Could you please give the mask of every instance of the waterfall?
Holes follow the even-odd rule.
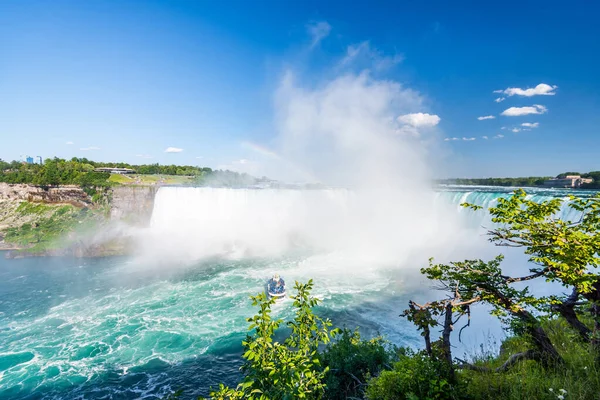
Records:
[[[176,247],[186,244],[192,239],[194,243],[187,251],[210,256],[225,254],[243,257],[252,253],[264,255],[276,255],[280,250],[296,246],[317,247],[326,243],[331,236],[331,227],[343,221],[348,215],[348,205],[351,195],[347,190],[307,190],[265,189],[179,188],[161,188],[157,194],[151,221],[151,229],[158,232]]]
[[[512,194],[515,188],[487,187],[471,187],[450,186],[440,189],[437,193],[439,200],[449,203],[455,206],[460,212],[465,211],[459,204],[468,203],[480,206],[486,210],[497,205],[499,198],[509,198]],[[593,193],[586,191],[577,191],[562,189],[544,189],[530,188],[526,190],[528,194],[526,199],[541,202],[557,198],[563,199],[563,203],[561,209],[555,217],[559,218],[566,221],[575,221],[580,218],[580,213],[569,206],[570,201],[568,195],[574,195],[580,197],[589,197]],[[479,213],[479,222],[486,221],[485,213]]]
[[[159,258],[163,256],[169,259],[194,260],[210,257],[246,258],[282,256],[294,251],[317,253],[339,252],[358,262],[402,263],[416,253],[436,254],[455,250],[466,242],[474,242],[474,230],[493,226],[486,211],[474,212],[459,206],[465,202],[480,205],[486,209],[497,204],[498,198],[508,198],[511,194],[511,188],[457,187],[448,186],[425,194],[407,192],[386,196],[379,193],[361,193],[343,189],[298,190],[294,189],[249,189],[165,187],[159,189],[154,202],[150,232],[145,238],[142,252]],[[565,197],[573,191],[536,189],[529,191],[529,198],[536,201]],[[565,203],[557,216],[570,221],[578,219],[578,214]]]
[[[355,260],[384,260],[388,262],[397,262],[420,249],[447,246],[447,242],[454,240],[459,223],[452,215],[457,213],[436,204],[438,200],[433,192],[418,195],[409,192],[384,194],[371,192],[356,192],[344,189],[297,190],[293,189],[239,189],[217,188],[163,187],[157,193],[151,220],[150,235],[146,237],[143,252],[154,254],[160,252],[171,257],[194,259],[219,256],[235,258],[281,256],[293,251],[304,251],[325,253],[340,252]]]

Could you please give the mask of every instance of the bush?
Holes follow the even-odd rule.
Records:
[[[325,367],[329,367],[330,371],[326,378],[326,399],[341,400],[351,397],[362,397],[368,380],[373,376],[377,375],[384,369],[389,368],[395,357],[395,349],[380,337],[369,340],[362,340],[358,331],[352,331],[348,329],[344,329],[336,341],[328,346],[320,355],[321,364]]]
[[[244,374],[243,381],[234,389],[220,385],[218,390],[211,392],[211,400],[222,400],[244,399],[251,400],[288,400],[300,398],[308,400],[315,400],[323,398],[324,388],[324,379],[329,369],[321,366],[317,353],[319,346],[330,342],[331,337],[336,334],[338,330],[330,330],[331,322],[320,318],[313,314],[312,308],[318,304],[318,300],[310,295],[313,285],[312,280],[305,284],[296,282],[295,287],[297,293],[294,297],[295,319],[286,323],[291,332],[283,343],[274,340],[274,334],[284,321],[271,318],[271,309],[275,299],[270,299],[263,293],[252,297],[253,305],[260,309],[255,316],[248,319],[250,332],[243,344],[245,351],[243,357],[246,361],[242,367]]]
[[[432,359],[422,352],[416,353],[404,349],[400,352],[399,361],[395,362],[392,371],[384,371],[377,377],[373,378],[369,381],[366,393],[367,400],[406,400],[421,399],[425,400],[432,399],[460,399],[465,397],[460,395],[460,384],[451,384],[444,364]]]

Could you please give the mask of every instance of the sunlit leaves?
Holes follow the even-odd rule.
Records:
[[[274,333],[284,321],[271,318],[271,310],[274,300],[268,298],[264,293],[251,297],[253,306],[259,309],[256,315],[248,319],[250,332],[243,344],[245,351],[243,356],[246,361],[242,367],[245,377],[235,390],[221,385],[218,391],[211,393],[211,398],[220,400],[233,399],[320,399],[325,389],[324,378],[329,369],[321,367],[317,352],[319,345],[329,343],[332,337],[337,333],[336,329],[330,330],[331,322],[320,318],[312,313],[312,308],[318,304],[318,300],[310,295],[313,285],[312,280],[305,284],[295,283],[296,296],[292,296],[295,311],[295,319],[286,323],[292,331],[282,344],[274,340]]]

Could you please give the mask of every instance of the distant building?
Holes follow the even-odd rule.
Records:
[[[134,174],[136,171],[132,169],[126,168],[118,168],[106,167],[103,167],[99,168],[95,168],[94,171],[97,172],[106,172],[114,174]]]
[[[590,178],[583,178],[578,175],[568,175],[563,178],[556,178],[545,181],[544,184],[545,187],[564,188],[578,188],[585,184],[592,183],[594,179]]]
[[[34,162],[34,161],[33,157],[27,156],[26,159],[26,163],[29,164],[33,164]]]

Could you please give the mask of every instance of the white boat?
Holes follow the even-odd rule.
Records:
[[[267,293],[269,297],[277,300],[284,299],[286,295],[285,282],[277,273],[272,278],[268,280],[267,285]]]

